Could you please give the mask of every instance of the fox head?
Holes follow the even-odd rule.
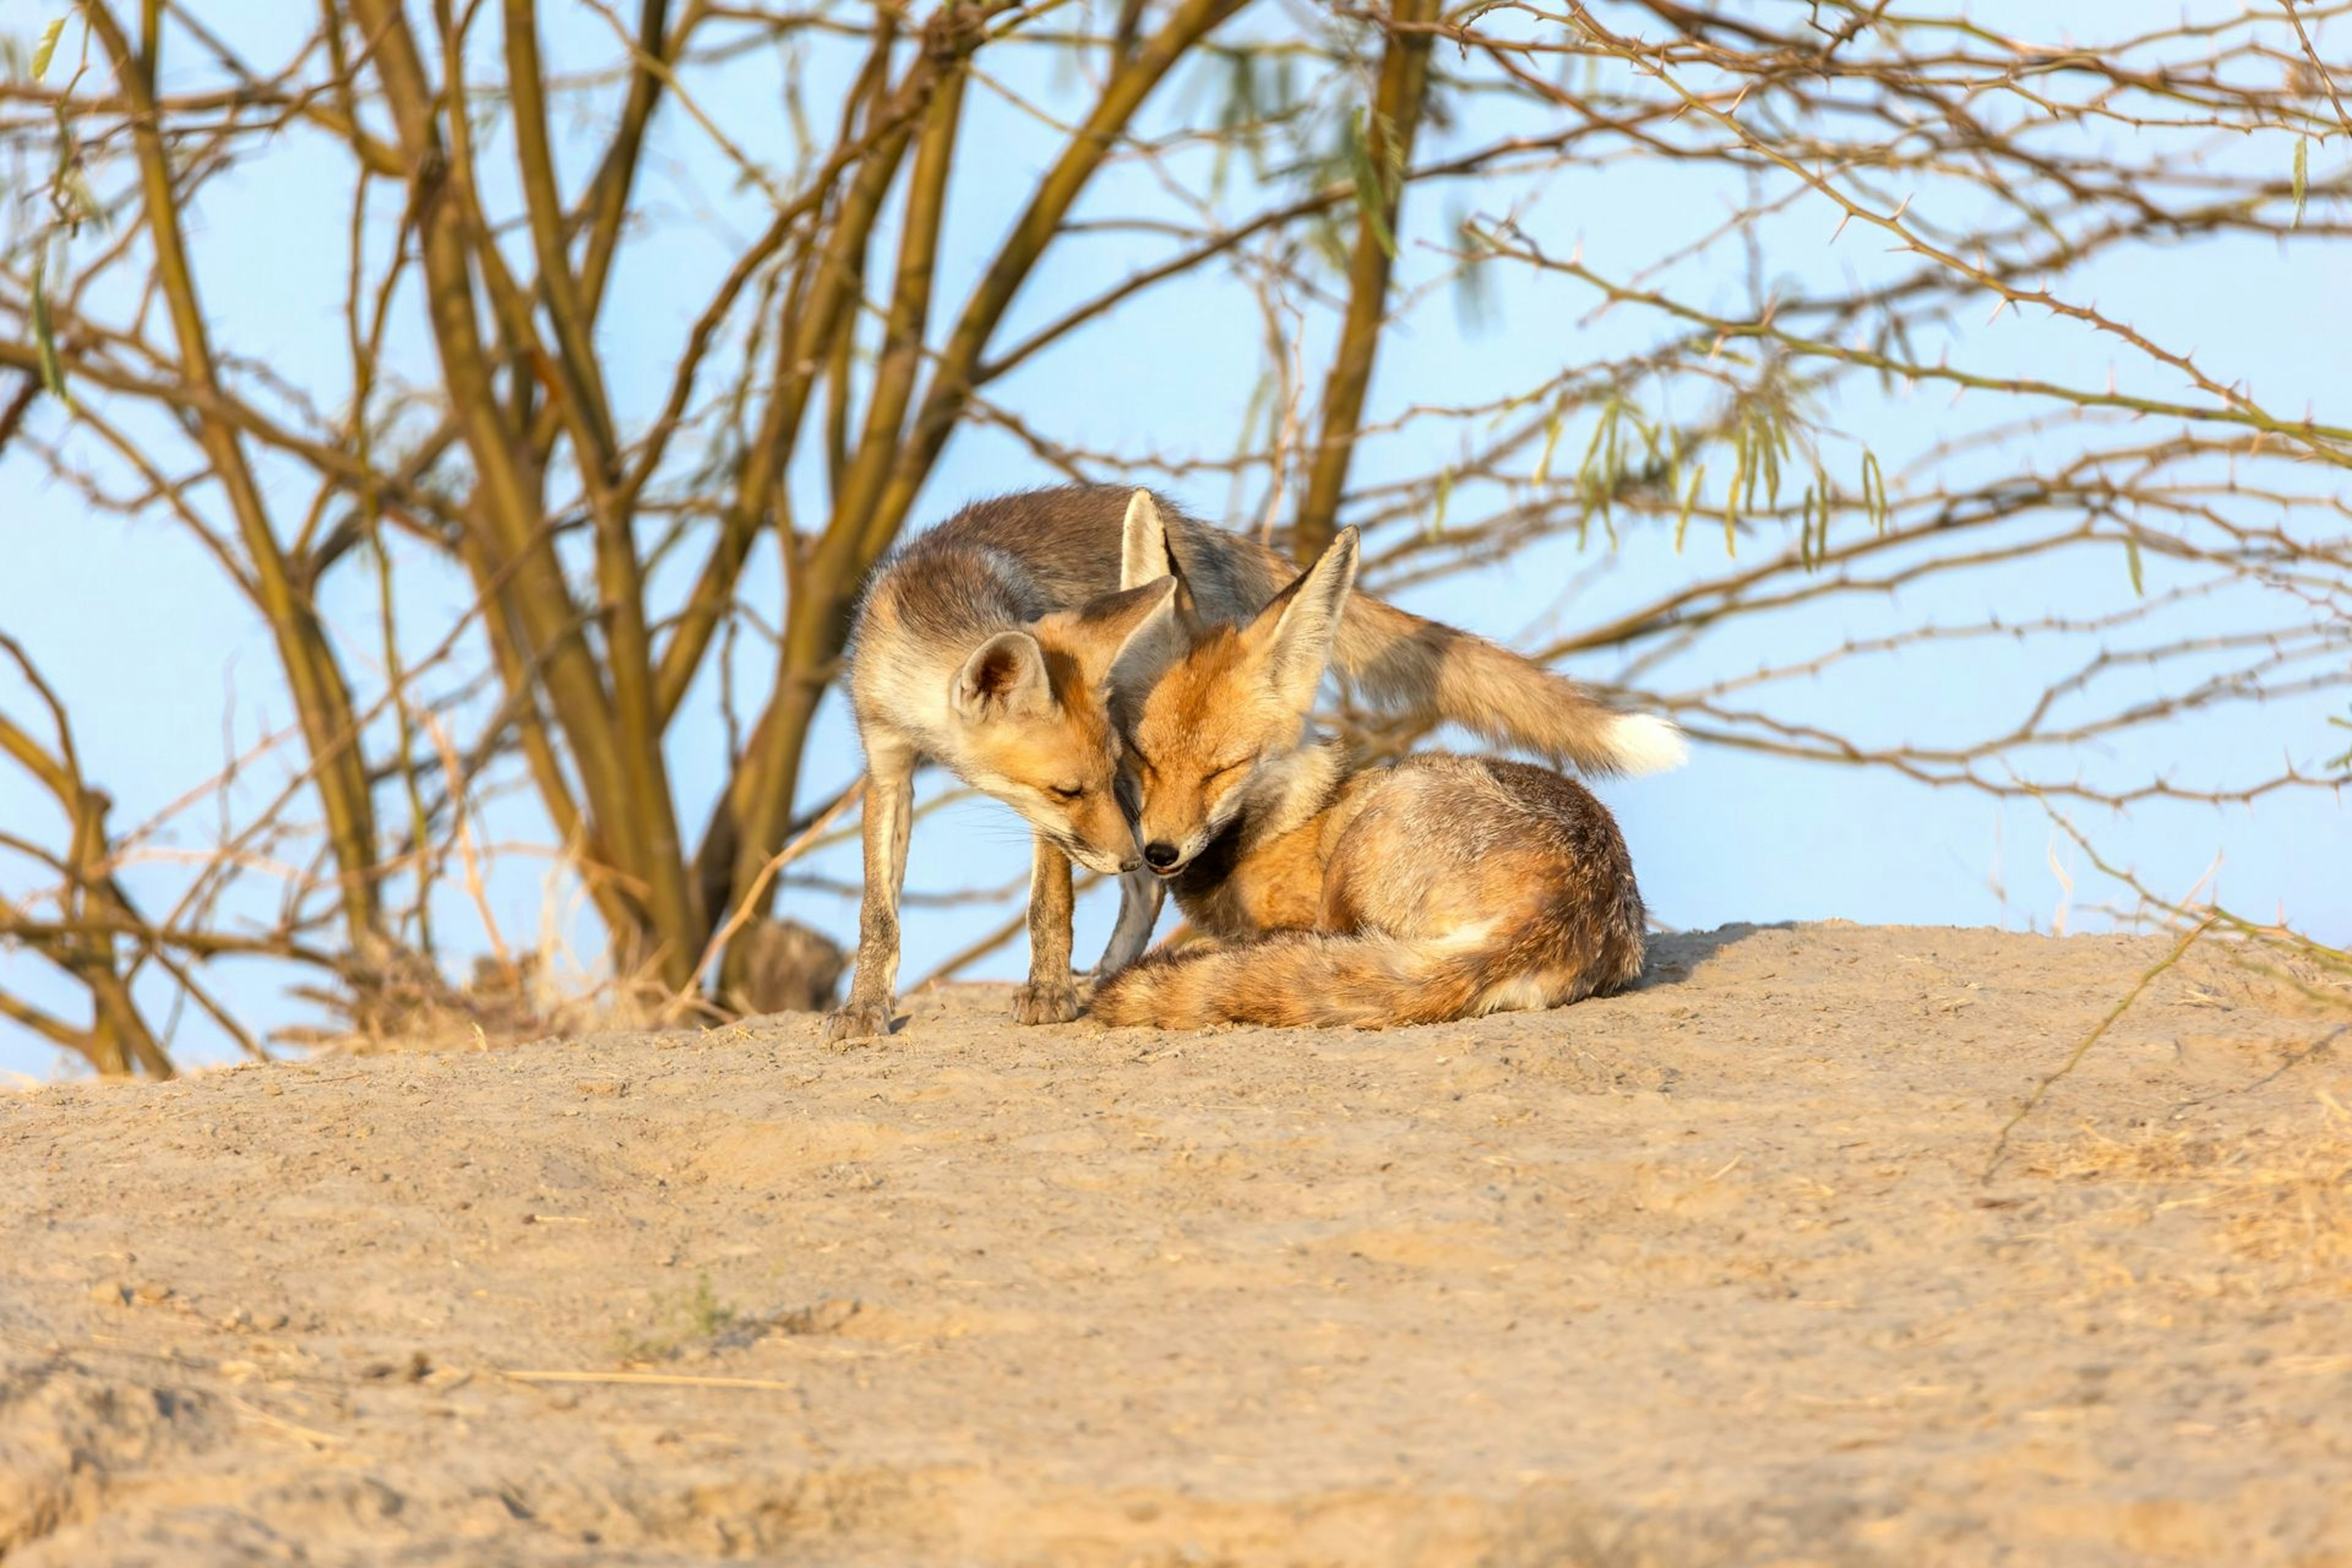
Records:
[[[1194,623],[1182,627],[1181,652],[1146,686],[1122,680],[1118,695],[1126,767],[1144,863],[1160,877],[1172,876],[1192,861],[1241,812],[1257,782],[1298,752],[1358,566],[1358,532],[1343,529],[1320,558],[1244,626]],[[1123,552],[1123,573],[1171,570],[1170,562],[1137,546],[1132,510],[1129,547]]]
[[[1109,876],[1131,870],[1139,864],[1137,841],[1121,798],[1118,735],[1109,718],[1113,675],[1132,662],[1160,664],[1171,655],[1163,645],[1173,637],[1174,581],[1164,576],[993,636],[971,653],[955,677],[950,698],[950,721],[958,730],[958,771],[969,783],[1013,806],[1041,835],[1077,863]]]

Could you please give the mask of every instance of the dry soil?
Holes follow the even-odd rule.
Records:
[[[590,1037],[488,1052],[326,1058],[144,1086],[66,1085],[0,1099],[0,1553],[12,1568],[71,1563],[976,1564],[2352,1563],[2352,1017],[2200,951],[2158,979],[1986,1165],[2002,1122],[2168,949],[2165,941],[1825,925],[1664,938],[1643,989],[1550,1014],[1383,1033],[1013,1028],[999,987],[926,995],[887,1045],[828,1048],[806,1016],[693,1034]]]

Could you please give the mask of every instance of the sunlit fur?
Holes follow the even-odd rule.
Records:
[[[1165,500],[1122,487],[1075,486],[982,500],[914,539],[877,571],[856,615],[849,650],[850,699],[868,763],[859,952],[850,1002],[826,1026],[835,1038],[886,1031],[894,1000],[898,944],[898,907],[916,766],[929,758],[1017,810],[1053,851],[1105,872],[1135,858],[1135,845],[1099,784],[1116,767],[1116,732],[1104,725],[1100,702],[1075,678],[1123,653],[1148,664],[1159,636],[1149,620],[1120,643],[1096,622],[1057,626],[1053,619],[1174,570],[1181,578],[1176,611],[1198,626],[1246,622],[1297,571],[1277,553],[1248,537],[1190,518]],[[1662,757],[1656,745],[1629,752],[1610,727],[1621,719],[1576,686],[1478,638],[1358,596],[1331,655],[1367,700],[1407,712],[1455,721],[1493,738],[1603,772]],[[1016,630],[1035,639],[1053,700],[973,725],[952,701],[958,672],[989,639]],[[1138,871],[1124,878],[1122,910],[1106,967],[1114,968],[1139,951],[1158,907],[1160,886]],[[1069,932],[1043,930],[1050,910],[1032,920],[1033,976],[1067,956]],[[1150,546],[1143,575],[1122,579],[1138,544]],[[1086,784],[1076,805],[1051,794],[1054,784]],[[1060,1002],[1019,1016],[1063,1016]]]
[[[1265,632],[1216,624],[1193,632],[1189,653],[1160,677],[1139,705],[1121,696],[1127,727],[1125,760],[1135,785],[1136,837],[1141,845],[1167,844],[1177,850],[1174,869],[1188,864],[1232,822],[1255,791],[1263,795],[1264,774],[1297,751],[1307,717],[1267,679]]]
[[[1080,865],[1112,876],[1134,868],[1138,857],[1132,830],[1118,798],[1119,740],[1108,713],[1102,679],[1110,657],[1120,646],[1121,623],[1091,624],[1082,612],[1046,617],[1031,627],[1040,648],[1050,707],[1043,713],[960,725],[957,771],[965,781],[1014,807],[1032,828]],[[1074,786],[1080,792],[1074,799],[1064,792]]]
[[[894,1004],[899,942],[898,914],[911,819],[913,773],[923,759],[936,759],[971,785],[1013,807],[1034,830],[1031,984],[1015,998],[1014,1016],[1025,1022],[1066,1021],[1076,1013],[1070,976],[1069,862],[1114,876],[1136,868],[1139,855],[1119,792],[1118,733],[1108,721],[1107,695],[1115,666],[1173,628],[1172,579],[1119,591],[1112,554],[1089,575],[1045,569],[1007,544],[1021,541],[1024,507],[1004,502],[977,509],[915,543],[869,586],[853,632],[850,691],[868,767],[862,834],[865,879],[856,972],[847,1003],[826,1021],[831,1038],[887,1034]]]
[[[1387,767],[1354,764],[1336,742],[1308,738],[1296,662],[1306,657],[1318,673],[1353,572],[1355,540],[1344,533],[1330,553],[1245,629],[1194,628],[1185,653],[1146,690],[1120,696],[1140,839],[1182,849],[1170,882],[1190,922],[1221,945],[1147,958],[1098,988],[1092,1011],[1107,1024],[1189,1027],[1226,1021],[1289,1026],[1381,1026],[1444,1021],[1500,1010],[1554,1006],[1630,984],[1643,968],[1644,916],[1629,855],[1612,817],[1581,784],[1550,769],[1508,761],[1424,753]],[[1333,613],[1301,619],[1297,607],[1319,596]],[[1244,755],[1249,765],[1220,776],[1216,769]]]

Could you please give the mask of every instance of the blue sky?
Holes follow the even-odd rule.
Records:
[[[1655,919],[1676,927],[1795,919],[2096,928],[2104,889],[2033,803],[1706,746],[1679,774],[1608,784]],[[24,641],[75,709],[88,772],[117,798],[116,826],[140,822],[290,717],[267,633],[176,524],[96,515],[16,455],[0,463],[0,624]],[[2071,274],[2065,288],[2286,412],[2345,405],[2347,291],[2342,247],[2300,237],[2283,245],[2209,238],[2149,248]],[[1172,287],[1029,364],[991,393],[1080,446],[1224,455],[1262,367],[1262,323],[1228,276]],[[341,348],[342,159],[316,140],[293,135],[205,196],[191,225],[216,341],[334,400],[347,395]],[[2352,938],[2352,817],[2336,796],[2311,791],[2239,809],[2167,805],[2078,816],[2104,848],[2168,892],[2187,893],[2218,859],[2221,897],[2340,942]],[[680,336],[761,211],[688,120],[671,109],[657,122],[644,231],[626,251],[600,335],[624,412],[640,419],[659,395]],[[1438,289],[1383,345],[1370,416],[1495,392],[1657,341],[1658,321],[1623,307],[1587,324],[1597,298],[1577,283],[1501,271],[1485,327],[1468,321]],[[1908,626],[2117,608],[2132,596],[2119,551],[2092,547],[1888,595],[1834,599],[1706,639],[1643,679],[1667,696]],[[1980,639],[1856,664],[1777,688],[1774,712],[1887,740],[1933,741],[2000,729],[2091,647]],[[1503,639],[1530,644],[1635,606],[1720,554],[1721,532],[1696,526],[1683,555],[1654,531],[1632,533],[1614,554],[1562,540],[1405,601]],[[1738,190],[1697,174],[1603,163],[1524,185],[1519,220],[1550,249],[1622,279],[1723,220]],[[2053,759],[2044,772],[2136,782],[2166,772],[2189,786],[2256,775],[2280,755],[2311,767],[2347,743],[2326,721],[2342,704],[2309,699],[2227,710]],[[940,291],[958,300],[1026,194],[1051,145],[1018,110],[976,89],[961,141]],[[1968,306],[1919,353],[1988,373],[2181,391],[2088,332]],[[1851,380],[1823,412],[1832,460],[1851,465],[1865,442],[1892,474],[1942,437],[2045,411],[1999,399]],[[979,802],[929,816],[917,827],[909,886],[938,890],[1013,881],[1026,867],[1026,844],[1009,811]],[[998,341],[1007,342],[1159,252],[1150,241],[1115,233],[1070,240],[1027,286]],[[1791,284],[1894,265],[1858,232],[1827,244],[1838,215],[1822,197],[1801,195],[1760,231]],[[698,100],[760,160],[788,157],[772,57],[759,53],[692,79]],[[917,513],[934,521],[964,497],[1052,480],[1054,474],[1002,433],[972,428],[956,441]],[[690,832],[719,786],[720,733],[708,691],[672,735],[669,762]],[[509,847],[491,859],[491,902],[509,940],[531,941],[550,906],[550,860]],[[1415,194],[1403,235],[1408,288],[1439,277],[1454,217],[1489,198],[1453,187]],[[472,596],[457,577],[410,557],[401,635],[411,655],[435,642]],[[1011,909],[915,912],[901,974],[917,977]],[[1367,445],[1359,478],[1421,472],[1446,460],[1459,431],[1421,423]],[[299,1018],[279,970],[220,968],[220,991],[259,1027]],[[801,798],[815,801],[858,771],[855,741],[836,704],[821,720]],[[1667,276],[1679,298],[1733,311],[1746,294],[1730,247]],[[592,12],[551,5],[548,51],[560,66],[610,58],[610,34]],[[374,643],[368,574],[345,570],[326,605],[362,670]],[[2200,603],[2173,625],[2216,634],[2275,624],[2278,611],[2232,593]],[[54,838],[47,803],[16,773],[0,768],[0,823]],[[35,959],[0,952],[0,984],[61,1009],[76,1001]],[[534,808],[512,793],[485,808],[493,845],[546,842]],[[1151,175],[1131,166],[1103,182],[1080,216],[1150,207]],[[288,4],[232,19],[258,60],[310,11]],[[798,889],[786,910],[849,940],[854,900]],[[2019,435],[1977,463],[2054,461],[2081,434]],[[462,890],[445,886],[435,913],[445,941],[461,953],[480,926]],[[0,1069],[47,1075],[53,1053],[0,1023]],[[1211,517],[1226,515],[1225,481],[1144,475]],[[2292,139],[2216,151],[2214,168],[2284,169]],[[430,349],[413,308],[395,332],[395,360],[429,381]],[[1154,108],[1159,127],[1199,112],[1211,84],[1179,79]],[[1491,140],[1514,123],[1482,103],[1435,146]],[[133,888],[161,906],[185,871],[166,859],[132,868]],[[2111,36],[2137,6],[2070,5],[2078,36]],[[773,618],[775,559],[765,546],[745,575],[747,599]],[[230,793],[231,813],[255,809],[284,773],[273,760]],[[558,121],[575,178],[600,125],[585,114]],[[1107,936],[1111,903],[1100,891],[1081,907],[1081,959]],[[1972,6],[1986,24],[2041,35],[2039,6]],[[295,518],[307,497],[289,473],[263,469],[274,507]],[[182,822],[171,847],[198,852],[216,824],[209,803]],[[765,648],[746,637],[735,669],[744,690],[765,689]],[[8,0],[0,29],[26,36],[52,7]],[[1005,69],[1027,89],[1046,88],[1057,68],[1033,58]],[[854,845],[803,868],[854,885]],[[219,1046],[188,1018],[176,1049],[196,1062]],[[1319,386],[1324,328],[1311,322],[1299,353]],[[1024,962],[1017,942],[976,972],[1011,976]],[[2314,151],[2315,182],[2341,172],[2341,143]],[[795,496],[821,513],[822,484],[803,467]],[[1607,680],[1619,663],[1606,655],[1571,671]],[[1916,211],[1964,219],[1931,189]],[[2145,587],[2161,595],[2173,574],[2153,561]],[[1509,499],[1465,493],[1458,516]],[[820,43],[814,79],[839,76]],[[2090,133],[2132,152],[2128,132]]]

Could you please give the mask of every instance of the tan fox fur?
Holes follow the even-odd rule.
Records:
[[[1164,889],[1140,865],[1118,789],[1119,744],[1107,705],[1113,672],[1165,665],[1189,628],[1247,622],[1297,570],[1256,542],[1187,516],[1147,491],[1077,485],[979,501],[912,542],[877,572],[857,610],[851,640],[850,692],[869,772],[864,819],[865,885],[856,974],[848,1002],[826,1022],[832,1038],[886,1034],[893,1009],[912,774],[923,758],[938,759],[966,782],[1014,807],[1034,828],[1029,982],[1015,994],[1014,1016],[1023,1022],[1063,1022],[1077,1013],[1070,970],[1072,861],[1122,878],[1122,907],[1102,971],[1129,963],[1147,944]],[[1679,732],[1656,718],[1614,713],[1581,688],[1483,640],[1360,595],[1349,603],[1328,655],[1373,702],[1463,724],[1485,735],[1601,772],[1643,771],[1680,761]]]
[[[1627,849],[1612,816],[1582,785],[1552,770],[1509,761],[1423,753],[1385,767],[1351,765],[1339,743],[1309,735],[1307,718],[1352,587],[1358,542],[1347,530],[1319,562],[1245,627],[1194,626],[1185,654],[1137,697],[1122,696],[1120,716],[1147,864],[1169,881],[1188,920],[1225,946],[1151,956],[1112,977],[1095,994],[1093,1014],[1108,1024],[1188,1027],[1225,1021],[1292,1026],[1376,1026],[1438,1022],[1501,1010],[1550,1007],[1629,984],[1643,968],[1644,916]]]

